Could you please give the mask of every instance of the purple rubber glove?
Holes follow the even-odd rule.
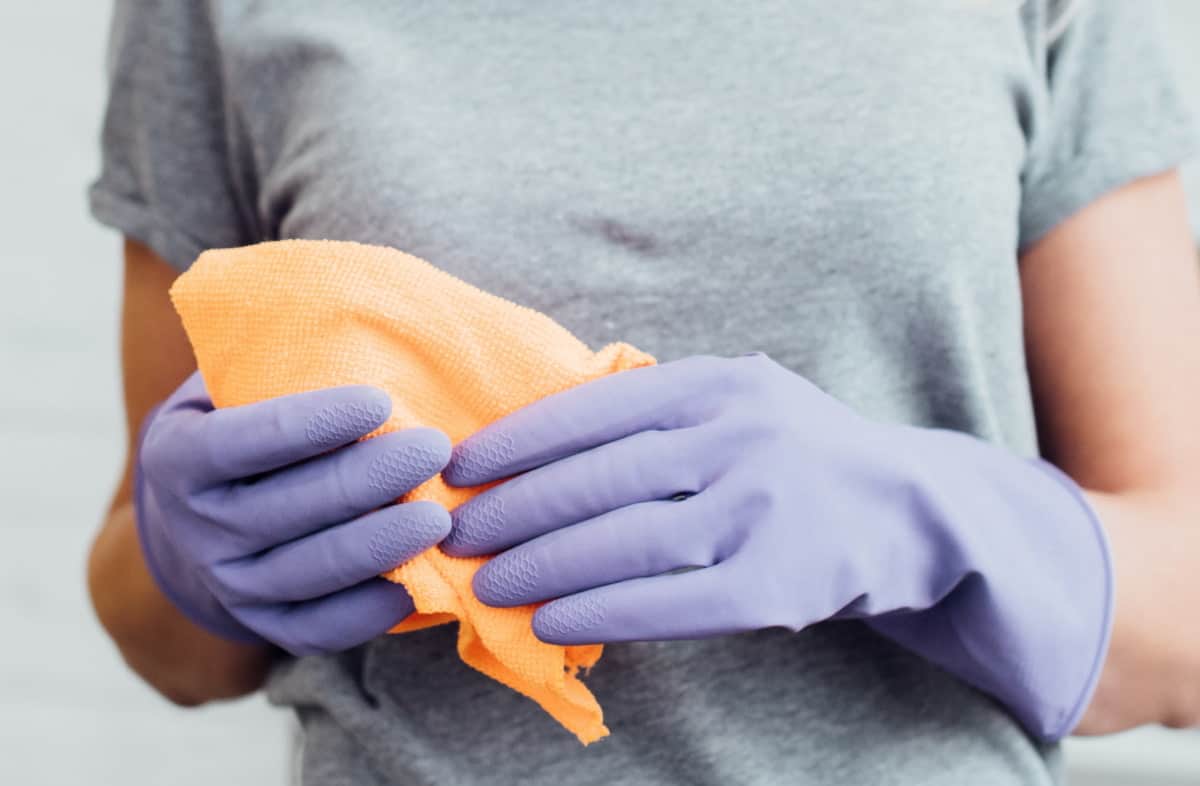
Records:
[[[387,420],[391,402],[384,391],[366,385],[331,388],[216,411],[197,372],[146,419],[136,466],[134,495],[139,537],[147,564],[162,592],[193,622],[226,639],[245,642],[270,642],[295,655],[344,650],[384,633],[414,610],[405,588],[376,576],[439,542],[450,529],[449,513],[434,502],[391,503],[438,472],[451,456],[448,437],[433,429],[409,429],[355,442]]]
[[[1076,725],[1098,677],[1110,630],[1112,578],[1104,532],[1077,486],[1059,471],[1038,459],[1024,459],[962,433],[870,422],[760,353],[733,359],[701,357],[615,374],[536,402],[461,442],[443,476],[454,485],[472,485],[518,475],[457,507],[443,550],[460,556],[502,552],[477,572],[473,588],[485,604],[504,606],[552,600],[537,611],[532,625],[539,639],[564,644],[696,638],[777,626],[797,630],[827,619],[865,619],[876,630],[995,697],[1033,734],[1046,740],[1062,737]]]

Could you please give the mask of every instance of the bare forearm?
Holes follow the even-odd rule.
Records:
[[[248,694],[261,686],[272,657],[270,648],[232,643],[216,637],[191,623],[161,594],[145,566],[138,543],[131,504],[115,505],[93,545],[88,566],[89,591],[98,617],[131,668],[169,700],[187,706]]]
[[[1023,254],[1020,267],[1028,360],[1043,454],[1087,490],[1110,538],[1116,580],[1114,632],[1098,688],[1078,733],[1105,733],[1148,723],[1183,726],[1200,722],[1200,626],[1195,622],[1200,600],[1200,497],[1196,491],[1200,470],[1200,410],[1195,406],[1200,385],[1200,279],[1182,184],[1176,172],[1170,171],[1137,180],[1107,194],[1065,221]]]
[[[1195,611],[1200,605],[1200,576],[1195,569],[1200,556],[1200,502],[1190,500],[1183,494],[1149,492],[1110,494],[1092,492],[1089,496],[1108,530],[1116,576],[1115,618],[1110,648],[1098,687],[1077,734],[1106,734],[1150,723],[1181,727],[1200,725],[1200,624],[1195,624]]]
[[[88,566],[89,591],[100,622],[113,639],[128,664],[155,689],[174,702],[187,706],[255,691],[262,683],[272,655],[270,649],[229,643],[193,625],[161,593],[145,566],[136,533],[131,490],[138,427],[155,404],[166,398],[196,367],[185,335],[167,294],[177,273],[143,244],[130,240],[126,244],[125,290],[122,311],[122,363],[128,443],[125,469],[100,532],[93,543]]]

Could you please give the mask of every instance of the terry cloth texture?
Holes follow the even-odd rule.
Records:
[[[102,169],[91,202],[100,219],[143,241],[181,271],[203,250],[285,238],[345,238],[403,249],[472,284],[546,314],[590,346],[626,340],[664,362],[694,354],[734,355],[758,349],[872,419],[965,431],[1023,455],[1038,452],[1022,325],[1020,250],[1113,187],[1178,165],[1196,145],[1185,98],[1173,83],[1153,1],[1084,0],[1061,38],[1047,35],[1064,0],[745,0],[372,2],[368,0],[117,0]],[[613,643],[586,677],[613,734],[586,747],[523,697],[455,657],[452,625],[379,638],[348,653],[280,660],[268,680],[268,698],[295,711],[304,730],[299,779],[309,785],[752,786],[848,784],[876,786],[1047,786],[1058,781],[1058,748],[1034,744],[996,703],[859,625],[850,621],[704,640]]]
[[[653,358],[624,343],[612,343],[596,353],[543,314],[483,292],[417,258],[389,248],[346,242],[293,240],[206,252],[170,289],[213,402],[221,408],[319,388],[351,384],[372,384],[389,392],[393,407],[389,420],[371,436],[417,425],[439,428],[455,444],[496,419],[541,398],[606,374],[654,363]],[[495,609],[479,602],[472,591],[471,578],[487,558],[456,558],[433,548],[384,575],[407,589],[418,610],[391,631],[400,633],[458,621],[458,653],[467,664],[534,700],[586,744],[607,735],[598,704],[576,673],[595,664],[601,653],[600,645],[560,647],[537,640],[530,627],[536,605]],[[437,476],[411,492],[405,499],[427,499],[452,509],[484,488],[452,488]]]

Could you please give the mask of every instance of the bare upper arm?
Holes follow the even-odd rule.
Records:
[[[1044,453],[1088,489],[1111,493],[1189,487],[1200,474],[1200,279],[1181,183],[1176,172],[1138,180],[1100,199],[1055,229],[1025,253],[1021,263],[1028,359]]]
[[[169,395],[195,368],[195,361],[183,327],[169,299],[168,290],[179,273],[146,246],[127,237],[124,249],[124,282],[121,321],[121,361],[128,444],[126,464],[121,482],[114,496],[113,507],[128,501],[131,493],[132,464],[140,425],[150,410]]]

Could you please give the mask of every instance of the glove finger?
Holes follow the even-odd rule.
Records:
[[[450,529],[450,516],[441,505],[428,501],[417,501],[387,507],[274,548],[255,556],[219,564],[211,571],[215,584],[213,591],[229,604],[265,604],[308,600],[325,596],[358,584],[401,564],[438,543]]]
[[[273,643],[295,656],[340,652],[362,644],[385,633],[415,610],[411,598],[403,587],[380,578],[373,578],[365,582],[325,597],[296,604],[236,607],[232,610],[242,623]]]
[[[180,384],[162,404],[163,409],[170,410],[190,410],[201,414],[213,411],[213,405],[199,370],[192,372],[184,382]]]
[[[539,608],[533,617],[533,632],[542,641],[563,645],[702,638],[742,632],[764,626],[757,624],[758,613],[742,593],[732,592],[721,564],[713,567],[681,573],[634,579],[590,590],[553,601]]]
[[[507,477],[642,431],[669,429],[693,424],[696,420],[687,401],[694,395],[693,379],[702,363],[689,359],[684,361],[623,371],[597,379],[537,401],[491,424],[458,444],[445,474],[448,483],[457,486],[477,485]]]
[[[426,428],[411,428],[367,440],[251,481],[205,492],[213,502],[201,501],[202,513],[235,534],[234,556],[248,555],[309,534],[317,530],[353,519],[397,499],[437,474],[449,458],[450,442],[440,431]]]
[[[548,532],[577,523],[629,505],[697,493],[704,488],[716,465],[712,451],[700,450],[705,436],[698,427],[665,431],[648,430],[537,468],[477,495],[452,511],[453,528],[442,547],[449,555],[470,556],[494,553]]]
[[[355,385],[321,389],[267,400],[247,405],[217,409],[200,418],[198,439],[202,449],[191,447],[198,463],[196,479],[209,485],[250,477],[303,461],[359,439],[383,424],[391,412],[390,399],[385,391],[372,386]]]
[[[484,603],[495,606],[515,606],[557,598],[630,579],[654,576],[683,568],[712,566],[721,558],[707,530],[695,525],[707,516],[708,496],[701,494],[681,502],[658,501],[629,506],[547,534],[496,556],[477,571],[472,582],[476,596]]]

